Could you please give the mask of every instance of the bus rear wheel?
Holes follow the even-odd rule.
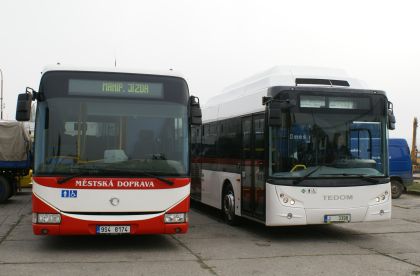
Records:
[[[391,180],[391,189],[392,199],[396,199],[400,197],[403,192],[404,188],[401,182],[397,180]]]
[[[238,217],[235,214],[235,198],[233,189],[231,185],[229,183],[229,185],[225,190],[223,194],[222,208],[223,216],[226,222],[230,225],[237,225],[238,221]]]

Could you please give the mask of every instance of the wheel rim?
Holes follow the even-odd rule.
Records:
[[[234,196],[232,191],[230,191],[225,195],[224,200],[224,212],[227,219],[227,220],[231,221],[233,219],[234,215],[234,211],[235,205],[234,200]]]
[[[396,195],[400,193],[400,185],[395,183],[391,183],[391,193],[394,195]]]

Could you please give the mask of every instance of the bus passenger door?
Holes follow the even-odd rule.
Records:
[[[241,212],[247,215],[251,215],[252,213],[253,198],[252,173],[253,164],[251,146],[252,148],[252,117],[246,117],[242,119],[242,146],[241,183]]]
[[[253,148],[254,152],[253,155],[254,161],[253,174],[254,196],[254,216],[261,219],[265,219],[265,180],[264,174],[266,165],[265,158],[265,151],[264,128],[264,115],[257,115],[253,117]]]
[[[264,115],[261,114],[248,117],[242,118],[242,174],[241,186],[242,192],[242,212],[246,215],[264,220],[265,216],[265,182],[264,173],[265,169],[264,130]]]

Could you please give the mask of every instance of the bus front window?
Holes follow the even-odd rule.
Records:
[[[48,101],[48,114],[56,114],[41,122],[48,121],[48,127],[43,127],[44,131],[40,134],[45,137],[39,141],[46,141],[41,146],[42,152],[37,156],[35,166],[38,174],[62,174],[75,173],[86,168],[95,169],[98,174],[108,171],[125,173],[139,171],[171,176],[183,176],[188,174],[188,126],[186,106],[176,103],[160,101],[149,102],[121,100],[116,105],[115,100],[103,99],[66,99],[56,98]]]
[[[317,112],[312,110],[308,112],[295,112],[283,111],[281,126],[270,126],[270,138],[269,173],[271,177],[299,178],[314,170],[310,177],[342,177],[359,175],[368,176],[383,176],[387,175],[386,166],[386,147],[385,142],[386,132],[385,118],[368,112],[363,113],[351,112]]]

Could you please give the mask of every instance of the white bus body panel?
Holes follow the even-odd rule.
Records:
[[[376,185],[349,187],[299,187],[274,185],[266,183],[266,226],[296,225],[317,224],[324,224],[324,215],[332,215],[351,214],[351,222],[386,220],[391,219],[391,196],[390,183]],[[385,200],[378,203],[375,199],[387,193]],[[284,203],[284,197],[288,198],[288,203]],[[292,199],[295,203],[293,205],[289,204]]]
[[[43,186],[33,182],[33,193],[47,204],[60,211],[65,212],[135,212],[164,212],[182,201],[189,196],[190,190],[190,184],[179,188],[163,189],[137,190],[129,189],[125,190],[111,189],[72,189],[77,191],[77,198],[62,198],[61,193],[62,189]],[[118,207],[110,204],[110,199],[115,197],[119,199]],[[89,219],[96,220],[104,220],[103,215],[99,218],[93,216]],[[150,218],[150,215],[141,215],[142,219]],[[78,217],[70,214],[65,214],[74,217]],[[151,215],[158,216],[162,213]],[[132,216],[138,219],[139,216]],[[82,216],[86,219],[86,215]]]
[[[262,103],[262,97],[267,95],[267,89],[263,89],[251,95],[245,95],[239,98],[232,101],[228,101],[216,106],[211,106],[203,109],[203,123],[205,123],[217,120],[221,120],[244,115],[261,112],[265,111],[265,107]],[[214,118],[212,119],[204,119],[206,118]],[[259,99],[257,103],[255,100]]]
[[[216,208],[221,209],[223,184],[228,180],[231,184],[234,192],[235,198],[235,214],[239,216],[241,215],[241,192],[240,181],[240,174],[208,170],[202,170],[203,177],[201,183],[201,202],[205,204]]]

